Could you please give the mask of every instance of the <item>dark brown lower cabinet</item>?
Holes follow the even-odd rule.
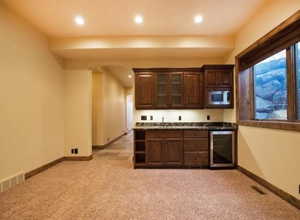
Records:
[[[190,167],[208,167],[209,165],[209,147],[208,132],[206,131],[189,130],[184,133],[184,165]]]
[[[182,140],[175,140],[159,139],[157,140],[147,140],[146,145],[146,162],[148,165],[159,166],[181,166],[183,163],[183,147]]]
[[[162,165],[163,146],[163,142],[160,140],[148,140],[146,143],[146,163],[149,165]]]
[[[135,141],[135,167],[150,167],[148,168],[155,167],[202,167],[200,168],[208,167],[209,163],[209,150],[208,131],[196,130],[172,130],[163,129],[159,130],[149,130],[143,131],[139,130],[135,130],[135,133],[146,133],[142,136],[144,142],[141,142],[141,135],[135,134],[135,137],[139,137],[139,139]],[[139,154],[144,151],[140,152],[140,143],[145,143],[145,160],[138,160]]]
[[[188,167],[208,167],[209,163],[208,162],[208,152],[185,152],[184,155],[184,165]]]
[[[168,140],[164,142],[163,149],[163,164],[170,166],[181,166],[183,163],[183,144],[182,140]]]

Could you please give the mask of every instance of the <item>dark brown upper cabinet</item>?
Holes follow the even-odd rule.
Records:
[[[233,65],[205,65],[204,67],[203,65],[205,76],[205,87],[211,87],[220,88],[224,87],[231,88],[233,85]]]
[[[136,98],[135,96],[136,109],[200,109],[204,107],[211,108],[215,107],[206,104],[207,96],[207,91],[213,89],[217,90],[221,88],[232,91],[233,79],[233,65],[206,65],[202,68],[162,68],[140,69],[134,69],[136,74],[135,89]],[[229,104],[225,106],[219,106],[219,108],[228,108]]]
[[[204,75],[204,87],[205,93],[204,98],[205,96],[205,108],[217,108],[221,109],[228,108],[233,108],[233,69],[234,65],[203,65]]]
[[[188,108],[203,108],[204,102],[204,86],[203,88],[204,75],[202,72],[198,73],[192,72],[188,72],[184,73],[184,106]]]
[[[158,108],[168,108],[170,100],[169,93],[170,87],[169,89],[169,84],[170,78],[169,73],[156,73],[155,76],[155,106]]]
[[[169,82],[170,88],[170,107],[173,108],[183,108],[184,106],[184,82],[183,73],[179,73],[175,72],[174,73],[170,73],[170,84]]]
[[[176,109],[177,108],[182,108],[184,107],[183,98],[184,100],[183,85],[183,73],[173,72],[167,73],[169,72],[158,72],[160,73],[156,73],[155,88],[156,86],[155,93],[155,107],[158,108],[164,108],[168,109],[172,108]]]
[[[137,109],[150,109],[154,107],[154,74],[150,72],[142,72],[135,75],[135,104]]]

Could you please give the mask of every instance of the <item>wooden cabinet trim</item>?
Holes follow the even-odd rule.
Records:
[[[203,68],[201,67],[193,67],[189,68],[133,68],[133,70],[134,72],[140,74],[138,73],[149,72],[203,72]]]

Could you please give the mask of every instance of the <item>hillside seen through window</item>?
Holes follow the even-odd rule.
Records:
[[[287,76],[286,53],[286,49],[258,63],[254,67],[254,83],[255,115],[255,119],[262,120],[287,120]],[[299,90],[300,92],[300,81],[299,83]]]

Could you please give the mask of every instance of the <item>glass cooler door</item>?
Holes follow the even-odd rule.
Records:
[[[210,166],[213,167],[230,167],[234,166],[235,159],[234,154],[234,131],[212,131],[211,134],[211,143],[210,162]]]

